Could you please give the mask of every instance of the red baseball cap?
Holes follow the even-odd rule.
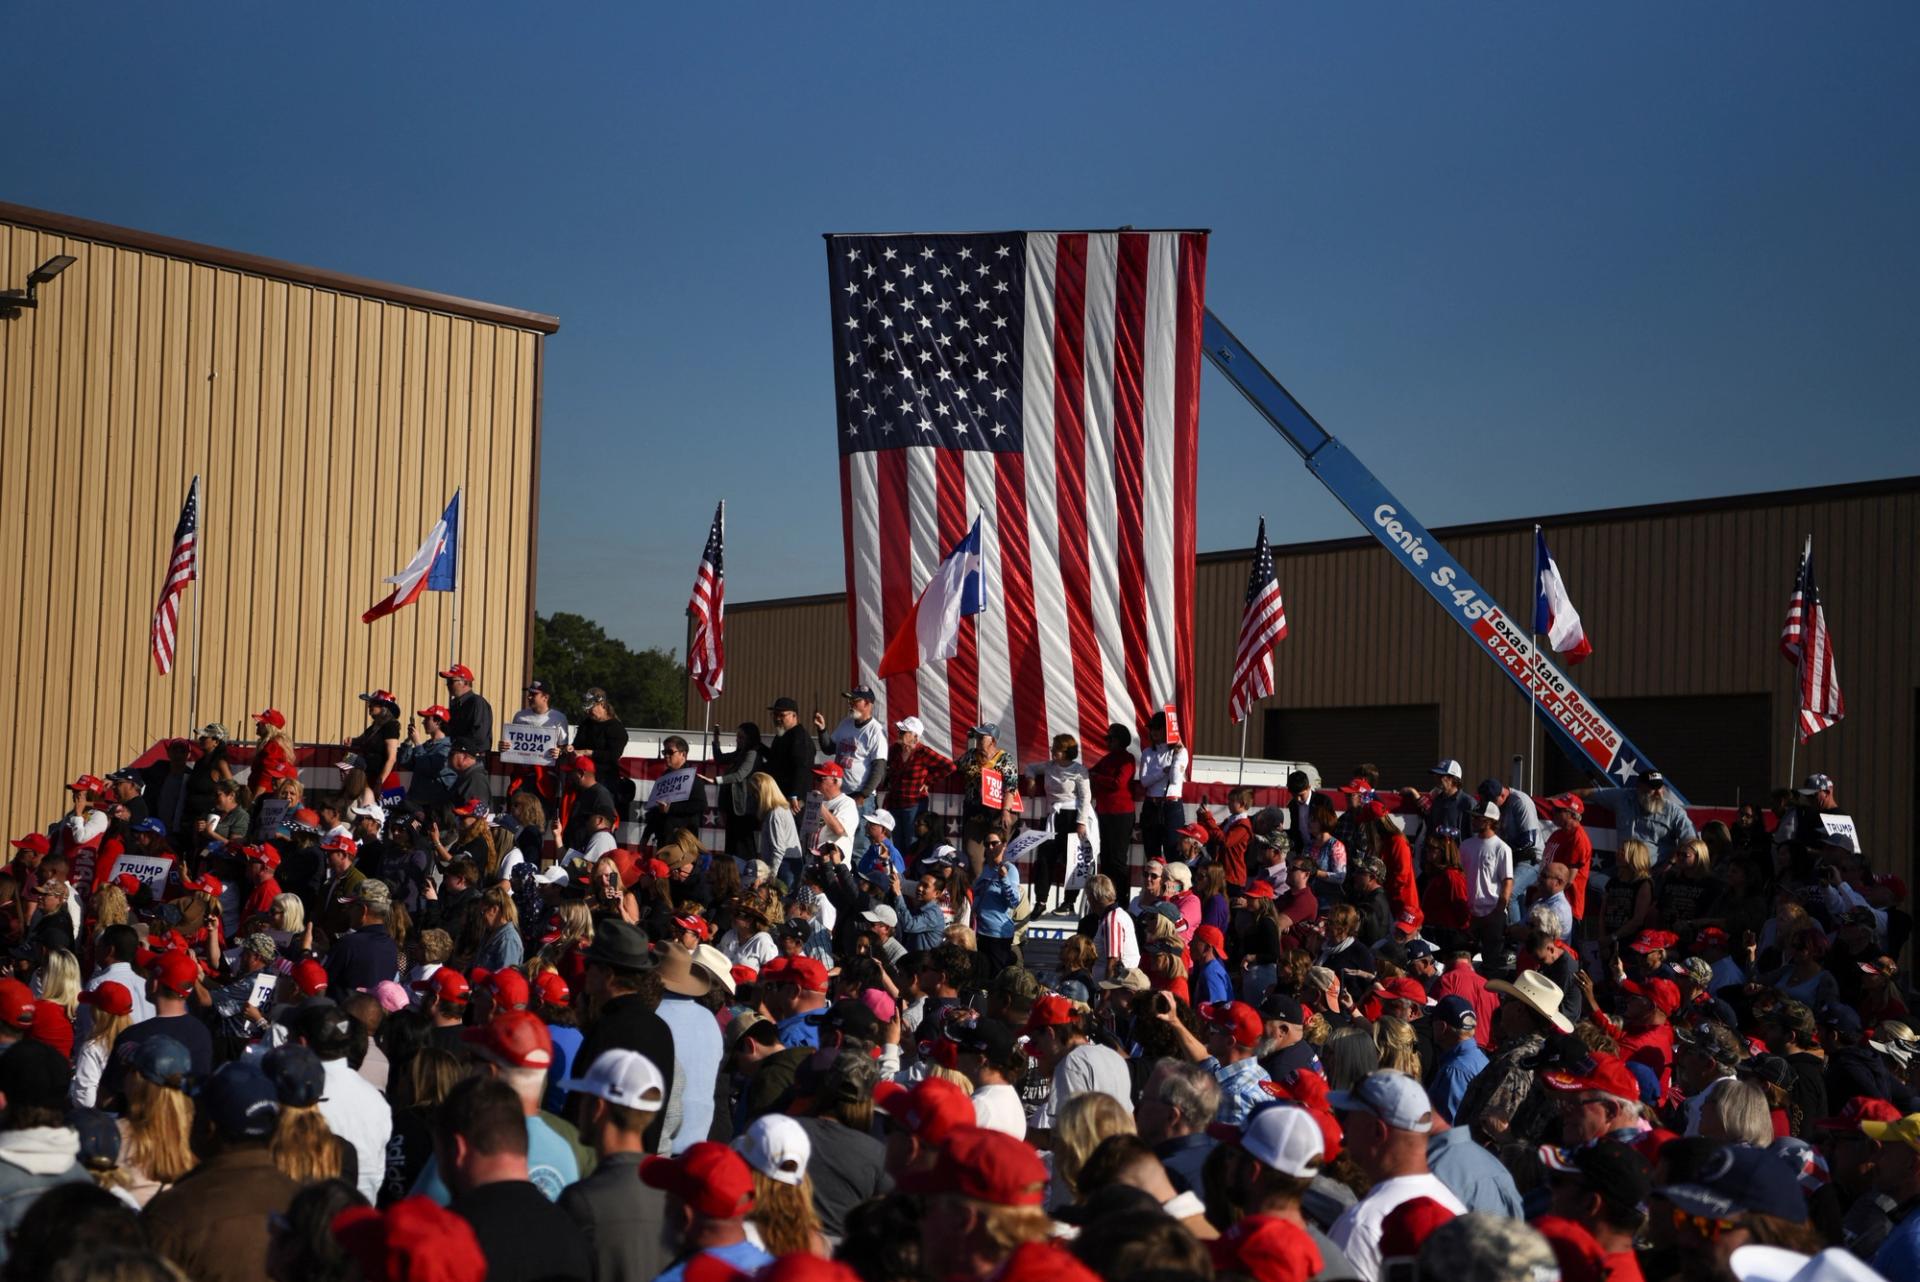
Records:
[[[433,995],[442,1005],[464,1005],[470,1000],[471,986],[466,977],[454,968],[441,966],[426,978],[413,984],[414,992]]]
[[[358,852],[357,842],[351,837],[342,833],[328,837],[320,844],[323,850],[341,852],[356,856]]]
[[[1701,929],[1697,932],[1694,943],[1696,948],[1703,947],[1713,944],[1723,944],[1728,942],[1729,938],[1727,931],[1720,927],[1710,926]]]
[[[484,800],[476,797],[467,800],[452,808],[454,813],[463,817],[483,816],[490,813],[490,808]]]
[[[471,684],[475,679],[472,670],[464,664],[455,663],[447,669],[438,671],[439,677],[463,680]]]
[[[105,791],[105,783],[99,777],[89,774],[83,774],[68,786],[68,791],[95,793]]]
[[[1244,1002],[1231,1001],[1222,1003],[1202,1003],[1197,1010],[1202,1020],[1231,1034],[1236,1045],[1245,1048],[1257,1046],[1264,1034],[1264,1019],[1256,1008]]]
[[[1255,880],[1246,889],[1246,897],[1257,899],[1272,899],[1276,897],[1274,888],[1270,883],[1264,880]]]
[[[186,996],[200,978],[201,972],[199,964],[186,952],[169,952],[163,953],[155,962],[153,979],[160,988],[175,996]]]
[[[277,869],[281,862],[281,858],[277,849],[270,844],[263,844],[259,846],[249,848],[246,857],[248,862],[253,862],[262,864],[270,871]]]
[[[759,982],[761,972],[752,967],[744,965],[731,966],[729,974],[737,986]]]
[[[1329,1088],[1325,1078],[1309,1069],[1297,1069],[1289,1073],[1285,1081],[1264,1081],[1259,1084],[1265,1093],[1277,1099],[1290,1100],[1301,1105],[1311,1116],[1321,1131],[1324,1163],[1331,1163],[1340,1155],[1343,1139],[1343,1127],[1329,1105]],[[1215,1133],[1209,1126],[1209,1134]]]
[[[324,966],[310,958],[296,963],[291,972],[291,976],[297,988],[303,996],[310,997],[324,993],[328,985],[328,978]]]
[[[1406,1000],[1423,1007],[1427,1004],[1429,995],[1425,987],[1416,979],[1406,976],[1401,976],[1380,983],[1376,989],[1384,998]]]
[[[35,1009],[35,998],[30,988],[17,979],[0,979],[0,1023],[19,1029],[28,1029],[32,1026]]]
[[[1201,925],[1193,931],[1191,939],[1192,943],[1204,943],[1213,949],[1216,954],[1224,957],[1226,950],[1224,937],[1219,928],[1211,925]]]
[[[476,1282],[487,1274],[487,1262],[471,1225],[465,1218],[439,1206],[426,1196],[411,1196],[382,1211],[363,1205],[346,1208],[333,1217],[329,1230],[366,1282]]]
[[[828,761],[814,767],[812,773],[817,777],[844,778],[844,773],[838,762]]]
[[[1552,1070],[1541,1075],[1548,1088],[1557,1091],[1597,1091],[1636,1101],[1640,1098],[1639,1082],[1618,1057],[1602,1052],[1593,1052],[1594,1065],[1588,1073],[1580,1074],[1565,1070]]]
[[[1545,804],[1548,811],[1559,809],[1567,809],[1577,816],[1584,816],[1584,802],[1579,796],[1568,793],[1556,796],[1547,800]]]
[[[1417,1197],[1403,1202],[1387,1213],[1382,1221],[1379,1248],[1383,1259],[1416,1256],[1427,1238],[1436,1230],[1456,1218],[1456,1214],[1433,1198]]]
[[[1850,1098],[1839,1115],[1817,1120],[1814,1125],[1820,1129],[1832,1132],[1858,1131],[1860,1123],[1864,1121],[1887,1123],[1899,1121],[1902,1115],[1897,1107],[1883,1099],[1867,1096],[1855,1096]]]
[[[963,1125],[952,1133],[941,1147],[934,1165],[928,1170],[907,1172],[897,1181],[900,1191],[912,1193],[951,1193],[993,1205],[1012,1207],[1038,1207],[1044,1204],[1049,1182],[1048,1172],[1035,1151],[1026,1143],[1003,1132]]]
[[[1647,953],[1671,948],[1678,943],[1678,935],[1672,932],[1656,929],[1648,929],[1638,933],[1628,946],[1636,952]]]
[[[896,1082],[880,1082],[874,1090],[875,1106],[917,1138],[929,1144],[942,1144],[959,1128],[976,1126],[977,1115],[970,1096],[949,1081],[928,1077],[910,1089]]]
[[[115,981],[103,981],[98,987],[79,996],[79,1001],[109,1016],[125,1016],[131,1014],[133,1008],[131,992],[125,985]]]
[[[253,715],[253,719],[257,722],[267,724],[279,729],[284,729],[286,725],[286,718],[278,709],[268,708]]]
[[[1645,997],[1658,1009],[1670,1016],[1680,1009],[1681,997],[1677,986],[1673,981],[1656,977],[1643,981],[1625,980],[1618,985],[1623,992]]]
[[[704,917],[697,914],[678,914],[673,919],[676,926],[680,929],[696,933],[703,942],[711,937],[712,926]]]
[[[1361,813],[1369,820],[1377,821],[1384,818],[1390,811],[1386,801],[1381,797],[1376,795],[1368,800],[1360,809]]]
[[[1258,1282],[1303,1282],[1321,1271],[1323,1260],[1319,1249],[1304,1229],[1272,1214],[1245,1217],[1224,1235],[1208,1243],[1216,1270],[1244,1275]]]
[[[320,823],[320,818],[317,811],[307,807],[303,807],[294,811],[289,820],[290,824],[317,831]]]
[[[542,1002],[554,1006],[565,1006],[570,1003],[571,993],[569,986],[557,971],[547,970],[540,972],[533,984]]]
[[[34,832],[22,838],[10,840],[9,845],[14,848],[28,851],[42,855],[49,853],[50,849],[50,841],[44,833]]]
[[[1034,1005],[1027,1022],[1020,1031],[1025,1035],[1030,1035],[1043,1028],[1070,1023],[1074,1017],[1074,1007],[1070,999],[1056,994],[1043,995]]]
[[[752,1169],[740,1154],[726,1144],[701,1140],[677,1157],[648,1156],[640,1165],[639,1176],[644,1184],[672,1193],[704,1219],[725,1220],[740,1218],[753,1211],[755,1203]]]
[[[596,772],[596,763],[590,754],[578,753],[567,764],[567,769],[580,774],[592,774]]]
[[[538,1016],[523,1010],[507,1010],[499,1013],[484,1027],[463,1029],[461,1038],[475,1048],[477,1054],[509,1068],[549,1068],[552,1063],[552,1040],[546,1025]]]
[[[514,1010],[525,1010],[531,1001],[531,987],[522,973],[509,967],[489,975],[487,983],[497,1007]]]
[[[198,879],[186,876],[181,877],[181,884],[187,891],[207,893],[217,899],[224,890],[224,884],[209,872]]]
[[[443,705],[434,704],[425,708],[417,710],[416,715],[422,718],[429,718],[443,722],[450,720],[451,716],[450,710]]]
[[[1177,832],[1178,836],[1204,844],[1209,838],[1208,830],[1202,825],[1196,823],[1180,828]]]
[[[1560,1267],[1562,1282],[1601,1282],[1607,1273],[1604,1251],[1589,1230],[1575,1221],[1555,1215],[1546,1215],[1530,1221],[1535,1230],[1548,1240]]]
[[[125,895],[130,898],[138,894],[144,883],[136,875],[129,873],[122,873],[114,877],[113,884],[120,888]]]
[[[466,976],[473,988],[477,989],[487,985],[493,972],[486,967],[471,967]]]
[[[830,984],[825,966],[815,958],[803,956],[782,957],[774,959],[760,970],[759,978],[762,982],[793,983],[812,993],[826,993]]]

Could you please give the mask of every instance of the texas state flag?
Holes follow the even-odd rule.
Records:
[[[950,659],[957,653],[960,619],[983,611],[981,539],[981,520],[977,517],[968,534],[949,552],[889,643],[876,672],[882,678],[912,671],[934,661]]]
[[[406,567],[384,581],[395,586],[390,594],[363,613],[362,622],[369,623],[414,603],[423,591],[454,591],[457,585],[460,491],[456,492],[444,513],[429,531],[425,540]]]
[[[1586,637],[1580,617],[1570,600],[1559,570],[1548,549],[1542,532],[1536,526],[1536,567],[1537,581],[1534,632],[1547,637],[1551,650],[1562,656],[1569,665],[1576,664],[1590,656],[1593,648]]]

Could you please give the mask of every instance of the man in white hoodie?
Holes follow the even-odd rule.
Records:
[[[88,1182],[90,1178],[77,1161],[79,1135],[66,1125],[65,1118],[70,1072],[65,1058],[44,1043],[29,1040],[16,1043],[0,1055],[0,1155],[0,1266],[5,1264],[8,1240],[34,1201],[49,1188],[61,1183]]]

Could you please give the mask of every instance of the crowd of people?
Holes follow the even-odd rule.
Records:
[[[493,711],[456,664],[443,701],[404,715],[391,692],[366,693],[367,728],[320,768],[269,707],[246,746],[209,724],[140,765],[74,780],[65,812],[19,839],[1,879],[0,1278],[682,1282],[1160,1282],[1218,1277],[1251,1282],[1863,1282],[1920,1278],[1920,1047],[1899,962],[1912,932],[1905,885],[1859,853],[1825,775],[1698,828],[1658,776],[1540,799],[1442,760],[1419,788],[1386,788],[1370,764],[1334,790],[1298,773],[1274,796],[1233,788],[1223,808],[1201,804],[1165,718],[1112,728],[1089,764],[1070,735],[1022,766],[983,723],[950,760],[909,716],[888,729],[861,688],[836,725],[783,697],[710,762],[670,736],[659,763],[713,788],[637,798],[615,709],[595,690],[574,726],[535,680],[512,719],[561,732],[546,763],[512,766],[495,796]],[[1050,910],[1071,927],[1056,955],[1025,936]]]

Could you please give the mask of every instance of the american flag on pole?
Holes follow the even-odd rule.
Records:
[[[1796,666],[1799,704],[1798,732],[1801,743],[1844,718],[1845,710],[1834,662],[1833,647],[1815,577],[1810,535],[1805,544],[1794,591],[1780,639],[1781,653]]]
[[[724,501],[717,508],[702,555],[688,609],[694,624],[688,663],[690,676],[704,700],[711,702],[723,691],[725,666],[723,545],[724,541]]]
[[[199,477],[195,476],[174,532],[168,564],[150,632],[150,645],[157,671],[164,676],[172,671],[176,649],[179,599],[189,583],[197,579],[197,556],[199,509]]]
[[[1262,517],[1250,573],[1236,655],[1230,704],[1231,718],[1236,724],[1244,720],[1253,703],[1273,693],[1272,646],[1288,635],[1288,627],[1272,554]]]
[[[952,754],[975,723],[993,722],[1022,761],[1045,761],[1051,736],[1065,732],[1097,745],[1111,722],[1138,727],[1150,713],[1172,703],[1191,735],[1197,431],[1206,235],[1196,231],[836,235],[827,237],[853,680],[875,689],[882,723],[917,715],[930,745]],[[964,620],[953,659],[880,679],[884,650],[945,555],[979,513],[985,612]]]

